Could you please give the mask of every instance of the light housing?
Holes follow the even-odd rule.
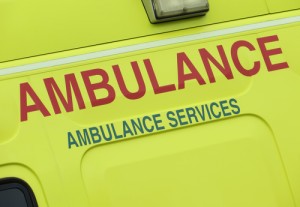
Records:
[[[156,23],[160,22],[169,21],[197,16],[201,16],[206,14],[207,11],[209,11],[209,7],[208,0],[142,0],[142,1],[147,12],[147,14],[151,23]]]

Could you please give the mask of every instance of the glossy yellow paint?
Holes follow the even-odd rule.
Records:
[[[278,0],[267,0],[268,7],[270,12],[272,13],[286,11],[291,10],[295,10],[300,8],[300,2],[297,0],[287,0],[283,2],[284,1]]]
[[[0,76],[0,132],[0,178],[17,177],[29,183],[35,193],[39,206],[79,206],[157,206],[258,207],[300,207],[300,134],[298,121],[300,114],[299,104],[300,76],[299,48],[300,22],[230,34],[221,36],[141,50],[36,70]],[[7,7],[6,19],[4,28],[12,28],[2,34],[1,60],[24,59],[0,63],[1,69],[144,43],[236,27],[300,15],[297,5],[291,3],[288,8],[296,11],[279,12],[279,3],[260,1],[245,2],[237,12],[220,12],[235,9],[222,2],[211,1],[211,10],[206,17],[156,25],[150,25],[140,1],[119,1],[118,17],[104,22],[105,16],[111,15],[112,1],[91,1],[86,8],[79,4],[73,8],[67,7],[67,2],[56,3],[52,5],[32,7],[28,4],[1,0]],[[69,132],[76,138],[76,131],[112,124],[120,132],[124,124],[141,117],[159,115],[159,126],[165,128],[126,137],[107,142],[102,136],[101,142],[79,143],[70,145]],[[65,74],[75,74],[86,108],[80,110],[73,94],[74,111],[67,113],[61,103],[62,114],[55,114],[43,80],[52,76],[65,96]],[[241,113],[196,122],[194,117],[191,122],[186,116],[180,121],[189,123],[171,127],[171,121],[166,115],[170,112],[184,114],[185,109],[235,98]],[[115,89],[116,97],[112,103],[93,108],[80,72],[101,68],[108,73],[110,85]],[[217,45],[222,45],[235,78],[229,80],[213,66],[216,83],[210,83],[198,51],[204,47],[220,62]],[[29,83],[51,115],[44,117],[39,111],[29,112],[27,121],[20,121],[20,92],[20,83]],[[129,100],[121,92],[111,66],[119,64],[130,92],[138,89],[136,80],[131,70],[131,61],[137,61],[145,84],[146,94],[137,100]],[[207,84],[201,86],[194,80],[186,81],[185,88],[178,91],[177,53],[185,52]],[[246,40],[256,47],[254,51],[240,49],[240,62],[249,69],[255,60],[261,62],[260,72],[250,78],[238,73],[231,56],[231,45],[240,40]],[[273,63],[288,62],[289,68],[269,72],[259,49],[257,38],[277,35],[280,40],[267,45],[268,49],[281,48],[283,53],[271,57]],[[156,95],[142,60],[150,59],[160,85],[175,84],[176,90]],[[105,97],[108,93],[98,90],[97,97]],[[102,19],[101,28],[97,28],[96,19]],[[233,0],[228,2],[231,6],[241,4]],[[84,24],[91,19],[96,20],[91,24]],[[155,126],[154,122],[148,121],[148,126]],[[35,103],[28,97],[28,105]],[[21,18],[27,12],[32,15]],[[29,47],[34,39],[34,47]],[[123,8],[130,10],[129,15]],[[16,31],[28,31],[23,34]],[[50,19],[48,23],[43,16]]]
[[[102,0],[75,1],[66,0],[40,1],[34,0],[24,1],[2,0],[0,3],[0,25],[1,29],[0,40],[1,49],[0,58],[0,62],[34,56],[84,47],[103,44],[117,41],[184,29],[194,27],[266,14],[268,10],[264,0],[254,0],[245,2],[241,5],[239,0],[231,0],[220,2],[213,0],[209,2],[214,11],[209,13],[203,18],[199,18],[173,22],[159,25],[154,25],[149,22],[141,0],[120,0],[116,1]],[[233,11],[231,10],[238,6],[238,10]]]

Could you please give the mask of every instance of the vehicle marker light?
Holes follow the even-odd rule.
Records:
[[[201,16],[206,14],[209,9],[209,7],[208,0],[142,0],[145,8],[147,12],[149,19],[151,23],[156,23],[160,22],[169,21],[197,16]]]

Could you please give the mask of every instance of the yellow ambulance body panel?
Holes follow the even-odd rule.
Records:
[[[141,0],[99,1],[57,1],[47,2],[0,0],[0,110],[0,206],[23,199],[27,206],[74,207],[92,206],[169,207],[197,206],[218,207],[300,207],[300,59],[300,0],[257,0],[241,2],[237,0],[221,1],[209,0],[210,10],[205,16],[151,25]]]

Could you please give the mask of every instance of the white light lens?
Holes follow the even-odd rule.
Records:
[[[198,16],[202,16],[206,14],[209,10],[209,7],[208,0],[142,0],[143,4],[145,8],[149,19],[151,23],[157,23],[176,20],[193,17]]]
[[[208,9],[208,4],[207,0],[153,0],[155,11],[157,18],[163,18],[188,14],[199,12],[207,11]]]
[[[155,4],[154,2],[157,17],[160,18],[166,17],[169,16],[173,16],[181,14],[183,11],[184,3],[183,5],[183,0],[155,0]]]

